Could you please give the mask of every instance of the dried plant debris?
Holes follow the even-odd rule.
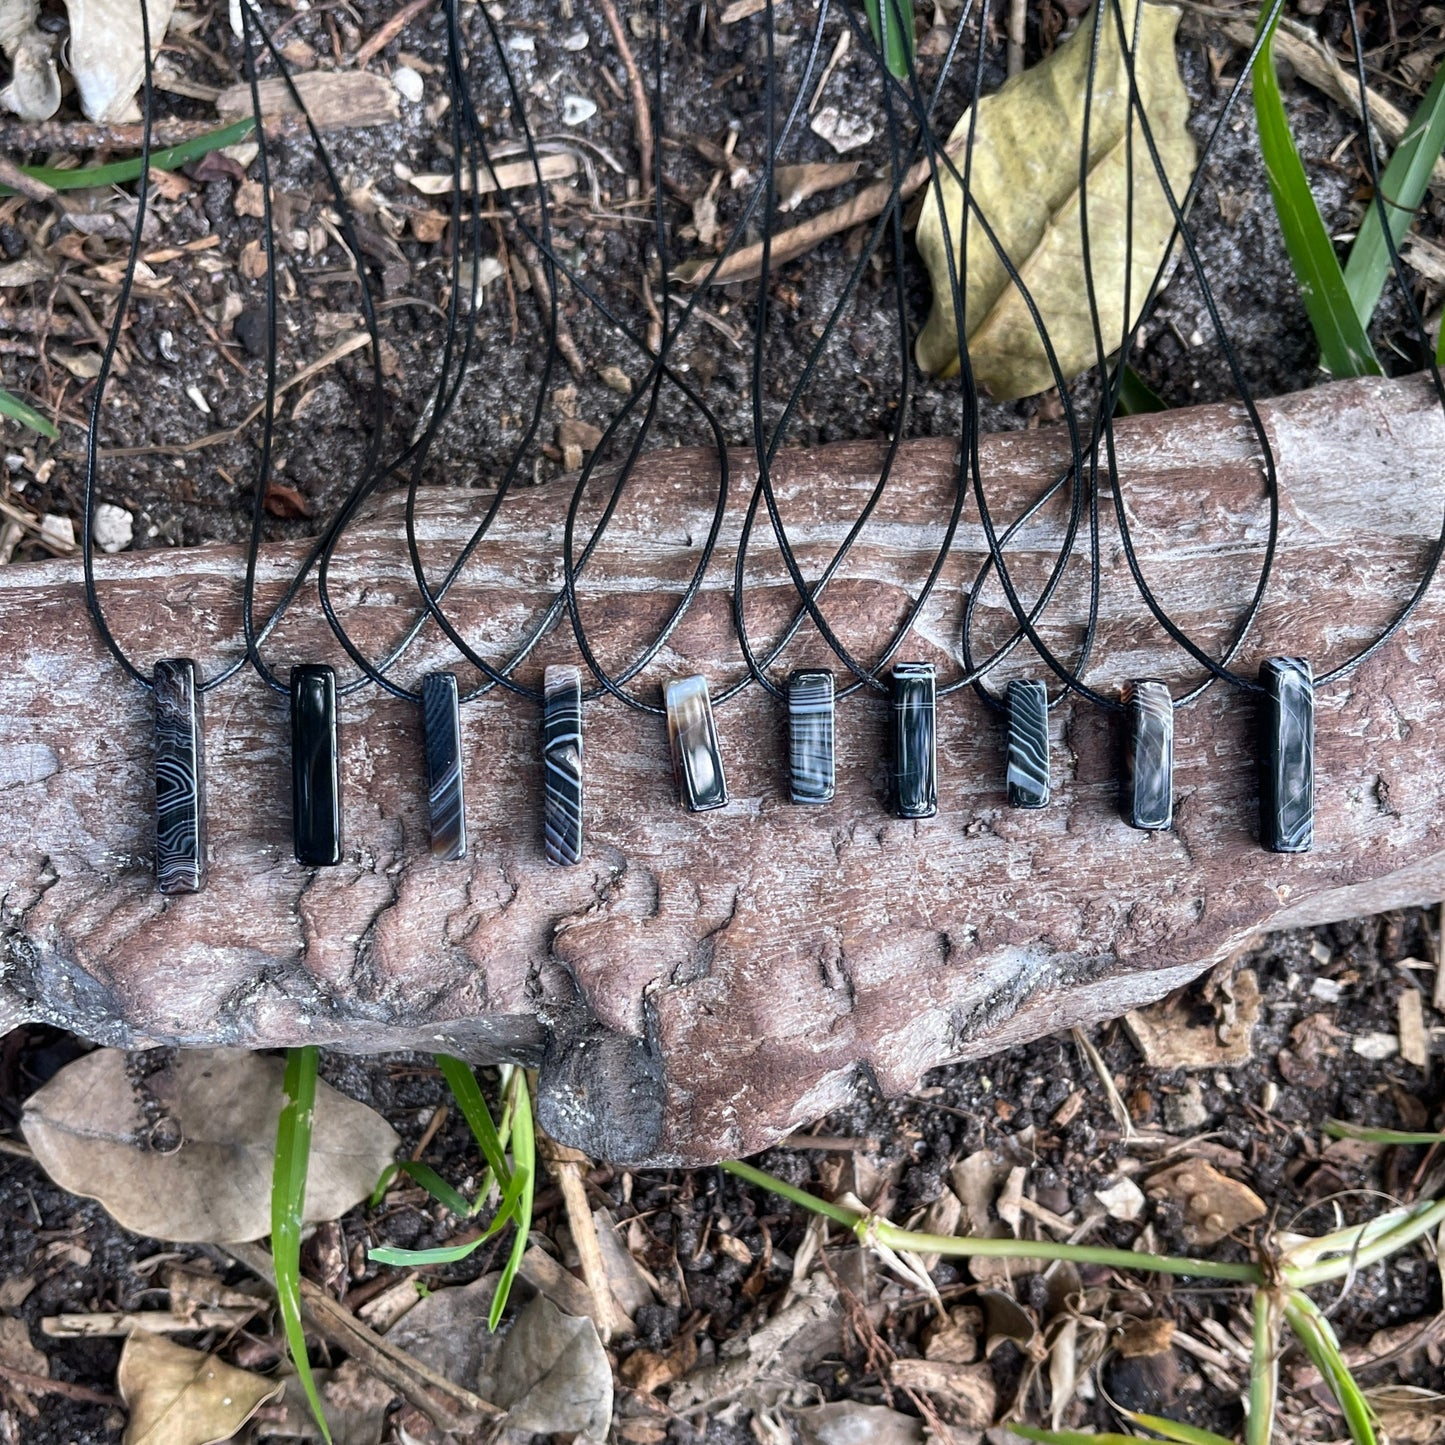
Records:
[[[126,1228],[162,1239],[225,1242],[256,1240],[270,1232],[270,1184],[282,1090],[283,1060],[270,1056],[231,1050],[182,1051],[148,1073],[149,1059],[103,1048],[75,1060],[27,1100],[21,1128],[38,1161],[59,1185],[83,1196],[97,1198]],[[369,1194],[396,1149],[397,1136],[384,1118],[322,1084],[318,1088],[305,1218],[311,1222],[334,1219]]]
[[[961,117],[946,144],[961,172],[969,133],[973,129],[971,191],[1043,317],[1066,382],[1098,361],[1082,248],[1078,158],[1086,114],[1086,87],[1096,11],[1044,62],[1016,76]],[[1125,332],[1124,297],[1130,297],[1131,323],[1147,296],[1172,234],[1174,218],[1135,123],[1130,143],[1129,85],[1114,23],[1101,36],[1092,108],[1088,108],[1090,160],[1087,194],[1091,262],[1102,335],[1111,350]],[[970,211],[962,303],[969,353],[976,378],[997,400],[1010,400],[1042,392],[1057,382],[1027,306],[975,216]],[[1176,195],[1184,194],[1197,153],[1188,129],[1189,101],[1173,50],[1180,10],[1139,0],[1121,0],[1124,33],[1132,34],[1136,9],[1142,10],[1135,68],[1140,97]],[[917,361],[925,370],[951,376],[958,367],[959,346],[948,259],[936,194],[930,186],[918,225],[917,242],[933,281],[933,309],[917,344]],[[962,188],[946,172],[941,182],[956,271],[959,267],[963,217]],[[1125,265],[1128,215],[1132,214],[1132,245],[1127,276]]]
[[[24,121],[46,121],[57,112],[61,99],[61,89],[54,53],[54,39],[38,28],[39,0],[0,0],[0,48],[11,67],[11,80],[0,92],[0,107],[11,112]]]
[[[134,121],[141,118],[136,96],[144,75],[144,31],[140,5],[144,3],[153,59],[159,55],[176,0],[65,0],[71,29],[66,56],[87,119],[101,124]]]
[[[124,1445],[210,1445],[232,1438],[264,1403],[282,1394],[282,1383],[226,1364],[213,1355],[183,1347],[149,1333],[137,1332],[127,1340],[118,1369],[118,1385],[129,1412]]]

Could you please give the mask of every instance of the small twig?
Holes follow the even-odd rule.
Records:
[[[556,345],[573,375],[579,380],[587,378],[588,370],[568,326],[559,308],[557,314]],[[538,306],[545,312],[550,310],[552,296],[546,272],[535,249],[528,245],[524,259],[536,293]]]
[[[258,1303],[249,1307],[221,1307],[197,1310],[194,1314],[181,1314],[163,1310],[85,1314],[71,1313],[45,1317],[41,1322],[42,1333],[52,1338],[123,1338],[135,1333],[166,1334],[193,1332],[213,1329],[234,1330],[243,1326],[258,1313],[262,1306]]]
[[[434,0],[409,0],[366,41],[358,48],[352,63],[357,68],[362,68],[392,40],[396,37],[407,24],[431,5]]]
[[[648,97],[614,0],[598,0],[623,62],[632,96],[636,137],[640,157],[642,194],[647,197],[651,192],[653,180],[654,142]]]
[[[352,1356],[436,1422],[443,1430],[465,1435],[478,1420],[495,1420],[506,1413],[476,1394],[449,1381],[420,1360],[383,1339],[308,1279],[300,1280],[302,1314],[320,1335]],[[274,1289],[275,1279],[271,1255],[253,1243],[222,1246],[224,1251]]]
[[[0,1376],[30,1393],[56,1394],[78,1401],[110,1407],[124,1408],[124,1402],[117,1397],[74,1383],[22,1371],[0,1364]]]
[[[1007,75],[1011,77],[1021,72],[1024,67],[1024,50],[1026,31],[1026,20],[1027,0],[1010,0],[1010,5],[1007,32],[1006,63]]]
[[[626,1329],[629,1322],[616,1300],[608,1278],[583,1180],[582,1169],[590,1163],[583,1154],[539,1134],[537,1140],[538,1154],[546,1163],[561,1191],[571,1234],[579,1255],[582,1273],[593,1302],[591,1313],[604,1346],[616,1334]]]
[[[59,194],[53,188],[41,181],[24,173],[11,161],[0,155],[0,184],[8,185],[18,193],[38,202],[49,202]]]

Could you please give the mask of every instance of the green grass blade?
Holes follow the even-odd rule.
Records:
[[[437,1062],[457,1103],[468,1123],[487,1163],[496,1179],[505,1187],[509,1174],[500,1137],[471,1067],[462,1061],[449,1056],[437,1055]]]
[[[1445,150],[1445,66],[1440,67],[1381,177],[1381,192],[1390,232],[1397,249],[1425,196],[1434,164]],[[1344,278],[1360,324],[1367,326],[1393,267],[1378,204],[1370,201],[1344,268]]]
[[[1314,1364],[1326,1381],[1340,1406],[1355,1445],[1377,1445],[1373,1411],[1340,1352],[1338,1340],[1328,1320],[1305,1294],[1293,1291],[1286,1300],[1285,1312],[1288,1322]]]
[[[90,168],[60,169],[49,167],[19,167],[22,173],[56,190],[71,190],[120,184],[136,180],[140,174],[142,160],[138,157]],[[150,169],[173,170],[212,151],[244,141],[254,130],[254,118],[247,117],[228,126],[209,132],[177,145],[153,151],[149,159]],[[14,195],[12,188],[0,185],[0,197]]]
[[[272,1187],[272,1248],[278,1304],[291,1358],[323,1437],[329,1445],[331,1437],[315,1385],[307,1353],[301,1315],[300,1280],[300,1244],[317,1078],[318,1050],[314,1047],[288,1049],[283,1088],[284,1100],[278,1123]]]
[[[0,415],[16,420],[22,425],[52,440],[58,437],[57,429],[39,413],[15,396],[7,391],[0,389]]]
[[[1278,1395],[1279,1344],[1281,1307],[1279,1295],[1273,1289],[1261,1288],[1255,1292],[1253,1307],[1253,1346],[1251,1364],[1248,1417],[1246,1423],[1246,1445],[1269,1445],[1275,1420]]]
[[[1115,409],[1116,415],[1133,415],[1160,412],[1168,409],[1166,404],[1139,375],[1132,367],[1125,366],[1120,380]]]
[[[1006,1427],[1009,1432],[1042,1445],[1147,1445],[1147,1438],[1115,1433],[1100,1433],[1068,1430],[1054,1431],[1031,1426],[1018,1422],[1010,1421]]]
[[[467,1258],[486,1241],[480,1236],[463,1244],[420,1250],[413,1250],[384,1246],[368,1249],[368,1258],[376,1263],[403,1268],[411,1268],[454,1263]]]
[[[1236,1445],[1233,1441],[1208,1430],[1164,1417],[1122,1409],[1120,1413],[1130,1420],[1179,1445]]]
[[[526,1070],[518,1068],[513,1071],[511,1086],[514,1091],[512,1146],[514,1175],[497,1210],[499,1219],[505,1213],[515,1221],[516,1231],[511,1250],[493,1299],[489,1317],[489,1328],[496,1329],[521,1262],[528,1246],[535,1193],[536,1161],[535,1135]]]
[[[864,7],[874,41],[882,53],[889,72],[898,79],[907,80],[909,73],[909,63],[914,55],[914,16],[912,0],[864,0]]]
[[[1323,1127],[1323,1132],[1333,1138],[1348,1139],[1390,1145],[1427,1145],[1445,1142],[1445,1133],[1438,1131],[1402,1131],[1353,1125],[1339,1120],[1329,1119]]]
[[[458,1191],[427,1165],[412,1161],[403,1161],[397,1165],[398,1172],[404,1174],[424,1189],[436,1200],[455,1215],[463,1219],[470,1218],[475,1212],[474,1206]]]
[[[1261,13],[1260,26],[1266,37],[1253,71],[1253,91],[1260,147],[1279,224],[1303,302],[1321,349],[1321,363],[1336,379],[1381,373],[1382,369],[1352,301],[1328,232],[1321,218],[1292,135],[1279,88],[1272,51],[1273,30],[1280,12],[1276,10],[1273,24],[1266,26],[1268,11]]]

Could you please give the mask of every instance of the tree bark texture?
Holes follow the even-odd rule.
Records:
[[[1264,931],[1436,899],[1445,889],[1440,733],[1445,652],[1438,587],[1391,646],[1318,699],[1316,848],[1305,856],[1273,856],[1259,849],[1252,703],[1221,685],[1176,718],[1176,824],[1167,834],[1133,832],[1118,816],[1118,720],[1074,699],[1052,711],[1053,804],[1035,813],[1006,807],[1001,722],[966,689],[939,701],[939,816],[899,822],[886,811],[886,701],[863,693],[839,703],[837,800],[822,809],[788,804],[783,708],[754,686],[717,710],[732,803],[704,816],[678,808],[663,719],[606,699],[586,705],[586,853],[580,867],[549,867],[542,855],[539,708],[497,689],[463,709],[471,852],[455,864],[429,856],[418,710],[370,687],[342,699],[345,853],[341,867],[307,871],[291,860],[287,706],[248,672],[205,698],[211,870],[205,892],[165,899],[155,890],[151,704],[95,641],[76,562],[0,567],[0,1022],[46,1020],[115,1046],[321,1044],[353,1051],[417,1048],[538,1066],[541,1121],[560,1140],[618,1162],[697,1163],[752,1152],[847,1100],[862,1077],[895,1094],[940,1062],[973,1058],[1155,1000]],[[1307,656],[1321,673],[1368,641],[1414,588],[1445,507],[1445,424],[1426,385],[1417,379],[1333,384],[1261,407],[1279,462],[1283,527],[1276,579],[1239,667],[1276,652]],[[1267,520],[1257,450],[1237,408],[1212,406],[1120,422],[1118,459],[1144,568],[1175,617],[1205,645],[1221,646],[1254,584]],[[675,449],[646,455],[582,584],[582,610],[601,660],[620,669],[661,625],[705,538],[720,468],[713,453]],[[888,494],[825,598],[828,616],[856,657],[875,659],[924,578],[954,494],[952,441],[905,444]],[[101,591],[116,631],[143,669],[162,656],[193,656],[211,674],[238,649],[240,555],[211,547],[100,559]],[[500,662],[557,591],[566,482],[516,493],[452,595],[450,612],[477,648]],[[873,487],[883,449],[852,443],[787,453],[775,467],[780,506],[807,575],[815,578]],[[415,595],[394,495],[354,526],[335,569],[336,603],[360,643],[378,655],[414,615]],[[753,472],[739,453],[720,547],[701,596],[638,687],[655,705],[663,677],[700,670],[717,690],[743,672],[730,614],[731,562]],[[1200,672],[1149,618],[1106,526],[1101,630],[1090,680],[1111,691],[1128,677],[1161,676],[1178,692]],[[971,499],[939,588],[898,659],[937,662],[942,685],[956,677],[961,597],[987,554]],[[1001,523],[1025,508],[1067,456],[1061,427],[987,437],[982,476]],[[749,622],[760,645],[781,632],[796,602],[763,517],[749,566]],[[446,489],[423,493],[420,534],[437,577],[478,517],[484,493]],[[307,594],[267,648],[272,664],[344,659]],[[1019,588],[1033,596],[1060,542],[1063,506],[1031,523],[1014,552]],[[1075,645],[1086,591],[1077,565],[1043,630],[1066,653]],[[456,659],[431,627],[396,670],[407,685]],[[564,623],[518,669],[527,686],[578,653]],[[276,544],[262,556],[263,600],[279,594],[300,549]],[[1008,636],[1011,617],[994,583],[980,606],[980,644]],[[836,662],[809,626],[772,670]],[[1042,672],[1022,647],[992,681]]]

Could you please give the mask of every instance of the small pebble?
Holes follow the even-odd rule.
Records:
[[[56,514],[46,514],[41,521],[40,530],[42,537],[63,548],[74,548],[76,543],[74,524],[70,518]]]
[[[210,415],[211,409],[199,386],[192,384],[186,387],[186,393],[198,410],[204,414]]]
[[[1342,992],[1342,987],[1340,983],[1332,979],[1316,977],[1311,983],[1309,991],[1310,995],[1327,1002],[1334,1002],[1340,999]]]
[[[562,119],[563,123],[569,126],[579,126],[591,118],[597,113],[597,104],[584,96],[568,95],[564,97]]]
[[[583,50],[588,46],[590,38],[585,29],[578,29],[563,39],[562,44],[563,49],[573,53]]]
[[[404,99],[414,104],[422,101],[424,93],[424,82],[422,76],[414,69],[408,66],[398,66],[391,76],[393,86]]]
[[[1112,1218],[1123,1221],[1132,1221],[1140,1217],[1146,1202],[1144,1194],[1132,1180],[1123,1177],[1103,1190],[1094,1191],[1094,1197],[1101,1203]]]
[[[507,43],[509,49],[516,52],[528,54],[535,54],[535,38],[528,34],[519,34],[510,37]]]
[[[95,543],[104,553],[112,554],[123,550],[131,545],[134,535],[133,517],[131,512],[122,507],[109,503],[101,503],[96,507],[92,528],[92,536]]]
[[[1356,1055],[1373,1060],[1383,1060],[1395,1056],[1399,1051],[1399,1041],[1397,1035],[1380,1032],[1370,1032],[1355,1037],[1352,1042],[1352,1050]]]

